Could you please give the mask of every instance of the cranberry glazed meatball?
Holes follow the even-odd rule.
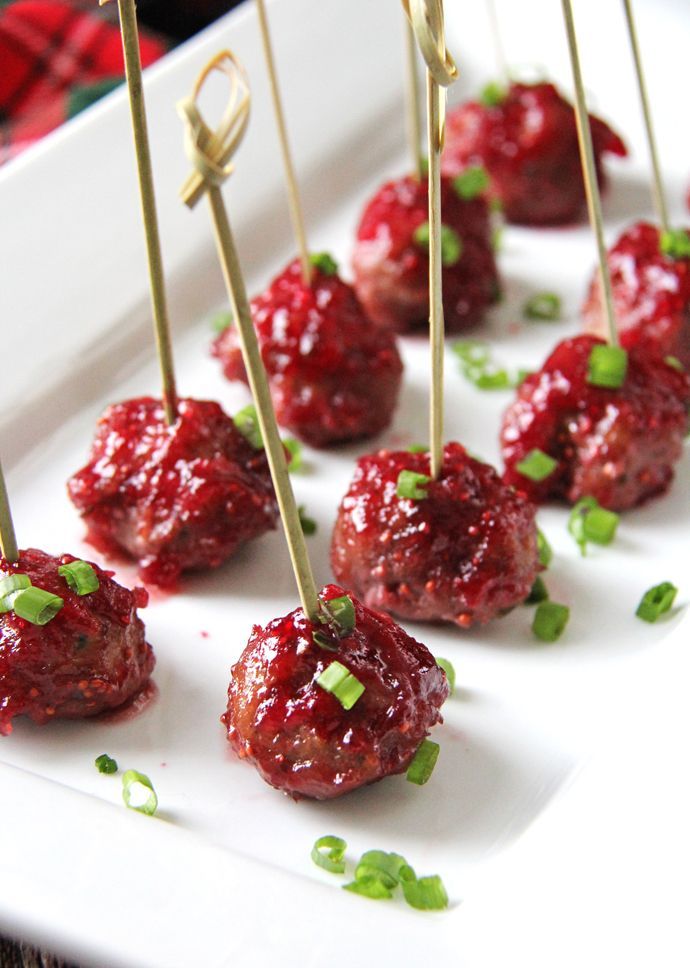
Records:
[[[327,255],[315,256],[310,285],[304,283],[300,261],[295,260],[274,280],[266,291],[252,301],[251,308],[278,423],[314,447],[325,447],[376,435],[389,425],[397,400],[402,374],[402,363],[393,335],[381,332],[371,325],[351,287],[339,278],[336,265]],[[221,361],[225,376],[230,380],[246,380],[237,331],[231,325],[213,341],[212,353]]]
[[[89,541],[111,552],[120,548],[139,561],[143,580],[173,588],[181,572],[219,566],[244,543],[275,527],[277,508],[264,450],[254,448],[216,402],[180,399],[176,423],[168,426],[160,400],[139,398],[110,406],[100,419],[88,463],[68,481],[68,494],[87,524]]]
[[[19,588],[4,597],[0,617],[0,734],[10,734],[13,716],[26,715],[41,725],[53,718],[83,718],[119,706],[137,694],[149,679],[155,660],[150,646],[145,642],[144,626],[136,611],[147,604],[148,596],[143,587],[130,591],[115,582],[111,573],[67,555],[55,557],[34,548],[21,552],[17,563],[10,563],[0,556],[0,581],[4,592],[13,579]],[[92,592],[74,591],[59,569],[78,561],[77,568],[87,572]],[[64,604],[54,603],[55,613],[46,621],[50,613],[41,615],[42,603],[22,604],[21,595],[40,591],[56,596]]]
[[[633,507],[668,489],[673,477],[673,464],[681,456],[690,402],[690,383],[687,376],[658,357],[647,357],[634,350],[629,352],[626,377],[620,389],[612,389],[588,383],[589,362],[593,348],[604,343],[596,337],[584,335],[560,342],[541,369],[526,378],[504,417],[501,438],[506,469],[503,480],[524,490],[534,502],[557,498],[573,503],[586,496],[594,497],[601,505],[614,511]],[[528,478],[518,467],[536,449],[556,461],[551,471],[538,481]]]
[[[367,204],[358,229],[353,261],[355,290],[368,315],[377,326],[403,333],[418,330],[429,331],[429,264],[428,185],[426,180],[407,177],[386,183]],[[482,322],[487,309],[498,297],[500,292],[487,202],[480,193],[455,186],[451,180],[441,179],[443,308],[447,332],[457,332]]]
[[[469,101],[448,113],[446,131],[446,145],[442,159],[442,172],[452,178],[469,165],[483,165],[490,178],[490,194],[502,204],[505,217],[509,222],[527,225],[563,225],[577,220],[584,214],[586,202],[581,167],[574,110],[551,83],[512,83],[504,91],[490,84],[479,101]],[[623,141],[610,127],[597,117],[589,116],[599,185],[603,189],[607,185],[601,157],[608,152],[622,157],[628,154]]]
[[[445,674],[429,651],[386,616],[370,610],[355,599],[350,599],[354,622],[350,631],[323,647],[314,640],[323,636],[325,627],[311,624],[300,608],[261,627],[255,626],[244,652],[232,669],[227,710],[222,719],[227,727],[228,740],[239,756],[251,760],[266,782],[296,799],[304,797],[328,799],[405,770],[432,726],[441,721],[440,709],[449,692]],[[350,675],[360,684],[347,700],[318,682],[333,662],[340,665],[341,676]],[[343,590],[330,584],[321,593],[326,604],[342,601]]]
[[[445,448],[442,470],[437,480],[429,481],[429,454],[383,451],[360,458],[350,488],[341,503],[332,539],[331,564],[337,580],[354,591],[366,604],[408,619],[452,621],[464,628],[485,623],[525,600],[539,571],[535,509],[522,494],[505,485],[492,467],[470,457],[460,444],[450,442]]]
[[[648,223],[640,222],[627,229],[609,251],[607,259],[611,277],[616,321],[622,345],[629,349],[636,347],[646,353],[675,356],[686,368],[690,367],[690,248],[683,255],[671,256],[662,251],[660,229]],[[604,337],[607,329],[598,271],[593,277],[583,311],[585,330]]]

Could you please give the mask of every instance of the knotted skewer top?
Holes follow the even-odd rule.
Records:
[[[428,69],[436,83],[443,87],[449,87],[458,77],[457,67],[446,46],[445,39],[443,8],[441,0],[402,0],[405,11],[413,27],[419,47]]]

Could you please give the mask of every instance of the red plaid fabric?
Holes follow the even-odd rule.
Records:
[[[116,4],[98,7],[97,0],[10,0],[4,3],[0,1],[0,159],[0,164],[13,157],[122,81],[124,74],[123,59]],[[166,45],[156,37],[142,30],[140,40],[142,66],[147,66],[165,53]]]

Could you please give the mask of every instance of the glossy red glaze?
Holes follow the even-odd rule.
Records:
[[[42,626],[32,624],[11,611],[0,615],[0,734],[10,734],[14,716],[26,715],[41,725],[55,718],[84,718],[121,705],[134,697],[147,682],[154,666],[154,654],[145,640],[144,626],[136,611],[146,605],[148,597],[144,588],[125,589],[112,579],[112,573],[93,565],[101,586],[89,595],[80,596],[71,591],[64,578],[58,574],[58,566],[77,560],[73,555],[52,556],[36,549],[21,551],[18,562],[10,563],[0,556],[0,576],[21,573],[28,575],[33,585],[63,598],[64,606],[51,621]]]
[[[506,219],[510,222],[529,225],[558,225],[570,223],[583,217],[586,204],[578,144],[574,109],[560,94],[554,85],[544,82],[533,84],[513,83],[508,88],[504,100],[494,106],[487,106],[477,101],[470,101],[449,112],[446,127],[446,144],[442,159],[442,173],[452,177],[470,165],[483,165],[490,177],[490,195],[501,202]],[[607,153],[625,157],[627,150],[621,139],[602,119],[589,115],[598,181],[602,189],[607,185],[601,157]]]
[[[143,580],[173,588],[181,572],[220,566],[240,545],[275,527],[277,508],[264,451],[252,447],[216,402],[180,399],[177,422],[168,426],[160,401],[145,396],[110,406],[100,418],[88,463],[68,481],[68,494],[87,524],[90,541],[111,551],[120,549],[139,561]]]
[[[311,285],[304,285],[300,262],[296,259],[274,280],[266,291],[252,301],[251,308],[278,422],[312,446],[323,447],[373,436],[389,426],[396,403],[402,375],[402,363],[393,335],[377,330],[366,317],[351,287],[335,274],[329,275],[314,267]],[[213,342],[212,353],[221,361],[225,376],[231,380],[247,380],[235,327],[229,327]]]
[[[503,480],[523,489],[535,502],[556,498],[573,503],[589,495],[611,510],[625,510],[667,490],[673,478],[673,465],[681,456],[690,402],[690,380],[657,357],[649,357],[630,350],[626,380],[620,389],[608,389],[590,385],[586,379],[592,346],[604,342],[595,337],[584,335],[560,342],[539,371],[527,377],[504,416],[501,438],[506,469]],[[532,449],[540,449],[558,461],[555,471],[539,483],[521,475],[516,466]]]
[[[359,225],[353,257],[354,287],[367,314],[377,326],[403,332],[418,330],[429,331],[429,250],[414,242],[414,231],[428,220],[428,181],[406,177],[385,184],[367,204]],[[457,262],[442,269],[445,326],[448,332],[457,332],[480,323],[490,305],[497,300],[500,292],[487,201],[482,197],[466,200],[461,198],[447,179],[441,179],[441,222],[459,234],[463,250]]]
[[[646,353],[676,356],[686,368],[690,368],[690,258],[674,259],[662,253],[660,247],[660,229],[648,223],[638,222],[627,229],[608,252],[607,260],[611,276],[616,322],[622,345],[628,349],[635,347]],[[607,324],[601,296],[599,276],[597,271],[593,276],[583,310],[584,327],[587,331],[603,337],[607,336]]]
[[[336,653],[322,649],[312,641],[314,628],[300,608],[262,628],[256,625],[242,655],[232,669],[227,710],[222,719],[227,728],[229,742],[239,755],[252,761],[265,781],[296,799],[303,797],[327,800],[406,769],[432,726],[442,720],[439,710],[449,693],[445,675],[427,648],[415,640],[388,617],[370,610],[355,599],[356,625],[353,632],[339,640]],[[345,710],[337,698],[315,682],[334,659],[342,663],[366,688],[351,710]],[[321,591],[327,601],[345,593],[331,584]]]
[[[397,480],[402,469],[429,475],[429,454],[383,451],[360,458],[350,488],[342,501],[332,538],[331,563],[336,579],[354,590],[368,605],[410,619],[454,622],[464,628],[484,623],[525,600],[540,569],[538,560],[535,508],[518,492],[506,486],[492,467],[470,457],[459,443],[450,443],[445,446],[442,471],[438,479],[426,485],[427,497],[418,500],[397,497]]]

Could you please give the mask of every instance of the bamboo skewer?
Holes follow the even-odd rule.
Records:
[[[579,145],[590,223],[595,235],[598,253],[599,269],[604,300],[608,331],[608,339],[611,346],[619,347],[619,341],[615,317],[611,282],[604,236],[601,201],[596,172],[590,126],[582,77],[572,10],[571,0],[562,0],[562,4],[575,90],[575,106]]]
[[[15,530],[12,518],[7,489],[1,462],[0,463],[0,544],[3,556],[8,562],[16,562],[19,557]]]
[[[496,0],[487,0],[487,9],[497,68],[501,78],[506,84],[510,84],[510,73],[503,43],[496,4]]]
[[[265,4],[265,0],[256,0],[256,4],[276,121],[283,160],[291,219],[300,257],[303,279],[306,286],[310,284],[312,272],[306,235],[302,203],[293,164],[275,65]]]
[[[265,369],[262,361],[240,264],[220,186],[233,170],[231,157],[240,142],[248,121],[250,98],[249,89],[243,69],[229,51],[224,51],[208,63],[197,80],[192,96],[179,103],[178,109],[186,125],[186,149],[208,195],[218,253],[238,330],[243,358],[255,404],[303,611],[312,622],[319,621],[320,609],[318,595],[288,471],[284,448],[280,439]],[[213,70],[219,70],[229,77],[231,85],[230,99],[224,116],[216,132],[211,132],[201,117],[195,101],[206,79]],[[201,195],[194,179],[188,178],[181,192],[183,200],[192,208]]]
[[[630,43],[634,61],[637,80],[653,174],[652,189],[654,204],[662,232],[668,232],[670,228],[668,213],[651,113],[645,78],[641,58],[637,34],[630,0],[623,0],[624,8]]]
[[[405,24],[406,58],[407,70],[407,95],[406,100],[407,128],[410,156],[412,160],[413,170],[418,181],[423,178],[423,157],[421,147],[421,135],[420,102],[417,63],[417,45],[415,35],[410,22],[406,17]]]
[[[155,196],[143,90],[135,0],[118,0],[118,5],[135,149],[143,219],[147,251],[150,291],[158,358],[162,383],[163,402],[167,423],[173,424],[177,416],[177,395],[172,352]],[[110,0],[99,0],[101,6]]]

